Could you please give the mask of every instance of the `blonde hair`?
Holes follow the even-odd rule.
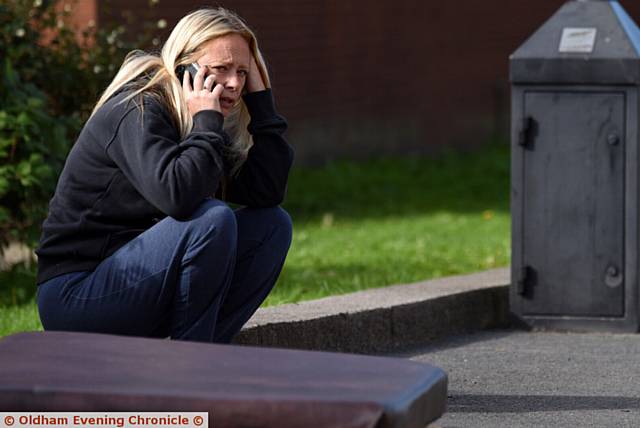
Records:
[[[183,17],[174,28],[163,46],[159,56],[138,50],[130,52],[125,59],[117,74],[101,96],[93,110],[92,115],[113,95],[126,85],[140,81],[122,102],[126,102],[139,95],[146,93],[154,95],[164,104],[171,114],[183,140],[190,132],[193,126],[193,121],[187,106],[182,87],[182,82],[178,80],[175,70],[178,66],[194,63],[201,54],[200,49],[203,44],[213,39],[230,34],[240,34],[247,42],[266,86],[270,88],[270,79],[254,33],[238,15],[226,9],[220,7],[198,9]],[[241,98],[225,119],[223,128],[233,142],[230,149],[233,165],[232,174],[238,169],[246,157],[247,152],[253,143],[252,138],[247,129],[250,119],[249,112]]]

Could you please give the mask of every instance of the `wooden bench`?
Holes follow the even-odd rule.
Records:
[[[96,334],[63,332],[27,332],[0,339],[0,411],[121,411],[208,412],[211,427],[417,427],[423,428],[444,414],[447,398],[447,375],[440,369],[429,365],[393,358],[241,346],[208,344]]]

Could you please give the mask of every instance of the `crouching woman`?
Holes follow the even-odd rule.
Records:
[[[67,159],[51,201],[38,249],[38,309],[45,330],[83,331],[209,342],[228,343],[264,300],[277,281],[291,242],[292,226],[290,217],[279,205],[283,199],[294,152],[283,137],[287,122],[275,110],[268,74],[254,34],[238,16],[222,8],[200,9],[182,18],[168,38],[159,56],[136,51],[129,55],[95,107]],[[226,202],[243,206],[233,211]]]

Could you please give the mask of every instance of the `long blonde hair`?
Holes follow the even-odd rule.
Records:
[[[190,13],[181,19],[174,28],[163,46],[159,56],[138,50],[130,52],[125,59],[117,74],[101,96],[93,110],[92,115],[113,95],[124,86],[145,77],[123,101],[123,103],[143,93],[154,93],[170,112],[183,140],[189,134],[194,124],[186,103],[181,83],[174,72],[178,66],[193,63],[201,55],[200,48],[203,44],[213,39],[233,33],[239,34],[246,40],[255,59],[265,85],[270,88],[270,81],[264,60],[253,32],[239,16],[229,10],[219,7],[199,9]],[[253,143],[252,138],[247,129],[250,119],[249,112],[241,98],[239,103],[233,108],[224,122],[224,129],[231,139],[231,153],[233,164],[232,173],[237,170],[246,157],[247,152]]]

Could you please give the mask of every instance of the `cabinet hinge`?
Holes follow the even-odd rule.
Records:
[[[524,296],[528,294],[528,290],[535,284],[535,277],[536,277],[534,269],[530,266],[524,266],[519,269],[518,276],[516,281],[517,291],[518,294]]]

